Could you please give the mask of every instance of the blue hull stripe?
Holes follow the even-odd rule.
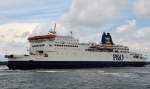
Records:
[[[9,69],[55,69],[59,68],[59,69],[63,68],[61,69],[66,68],[93,68],[108,67],[120,67],[135,66],[140,67],[146,65],[147,63],[143,61],[144,62],[121,62],[105,61],[8,61],[7,67],[8,65]]]

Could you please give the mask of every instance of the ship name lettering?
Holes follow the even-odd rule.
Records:
[[[113,54],[113,60],[116,61],[123,61],[124,59],[124,55],[122,54]]]

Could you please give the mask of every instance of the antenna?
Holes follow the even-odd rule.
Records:
[[[54,29],[54,33],[56,33],[56,24],[55,22]]]
[[[50,32],[49,30],[48,34],[52,34],[50,33],[55,34],[56,34],[56,25],[55,23],[54,28],[50,28]]]
[[[70,32],[71,38],[73,36],[73,32],[71,30]]]
[[[52,28],[50,28],[49,31],[50,33],[52,30]]]

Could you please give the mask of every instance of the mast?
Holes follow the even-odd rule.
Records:
[[[71,30],[70,33],[71,37],[73,37],[73,32]]]
[[[56,34],[56,24],[55,22],[54,28],[51,28],[48,34],[52,34],[50,33]]]
[[[54,33],[56,33],[56,24],[55,22],[54,29]]]

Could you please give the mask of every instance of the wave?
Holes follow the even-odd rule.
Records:
[[[68,71],[56,70],[38,70],[35,72],[44,72],[51,73],[62,72],[66,72]]]
[[[6,66],[0,66],[0,71],[4,70],[8,70],[8,67]]]

